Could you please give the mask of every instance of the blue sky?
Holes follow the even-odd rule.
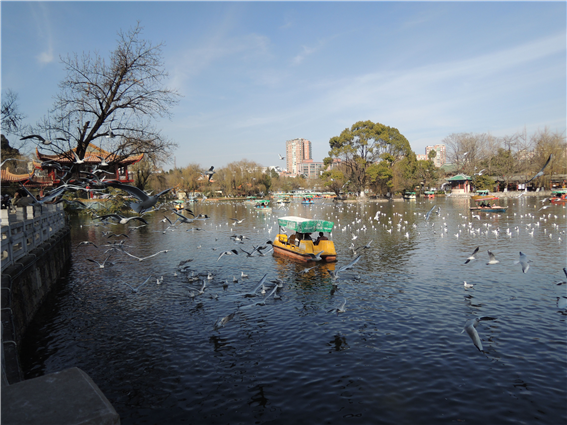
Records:
[[[312,141],[314,160],[321,161],[328,153],[330,139],[359,120],[369,120],[398,128],[418,154],[455,132],[488,132],[498,137],[526,130],[531,133],[546,127],[553,131],[566,131],[566,2],[152,2],[1,2],[1,75],[2,93],[9,88],[17,94],[20,110],[27,116],[26,123],[33,124],[46,114],[66,73],[59,59],[69,54],[96,51],[107,58],[116,45],[117,33],[135,26],[138,20],[144,28],[143,37],[155,44],[163,42],[164,65],[169,75],[167,85],[183,95],[170,118],[157,123],[166,137],[180,145],[175,153],[177,167],[192,163],[219,167],[245,158],[266,165],[282,165],[277,153],[285,154],[285,140],[301,137]]]

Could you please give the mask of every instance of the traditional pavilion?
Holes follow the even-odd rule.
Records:
[[[20,183],[24,184],[29,181],[33,181],[34,173],[20,174],[15,174],[6,169],[2,169],[0,173],[1,173],[1,185],[12,183]]]
[[[82,164],[84,170],[102,169],[111,173],[102,175],[100,177],[106,177],[106,180],[117,180],[123,183],[134,183],[134,176],[128,172],[128,166],[136,163],[143,159],[144,154],[132,155],[125,158],[108,152],[95,145],[90,144],[84,157],[84,161]],[[34,181],[42,181],[49,182],[49,186],[57,186],[63,183],[61,179],[65,174],[65,172],[44,164],[48,161],[57,163],[62,166],[71,167],[74,162],[69,158],[74,158],[74,154],[69,151],[65,154],[55,155],[42,154],[36,147],[36,154],[39,162],[34,161],[33,164],[36,170]],[[100,165],[104,161],[110,165]],[[76,151],[76,148],[71,150]]]
[[[463,193],[467,193],[471,192],[471,185],[472,177],[462,174],[457,175],[447,179],[451,186],[451,192],[456,194]]]

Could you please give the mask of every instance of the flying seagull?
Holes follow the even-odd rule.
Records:
[[[85,245],[92,245],[96,248],[98,248],[98,246],[92,242],[87,240],[88,241],[83,241],[78,244],[78,246]]]
[[[42,136],[38,135],[31,135],[23,137],[19,140],[24,140],[32,138],[38,139],[41,143],[45,145],[49,145],[52,144],[52,141],[44,139]],[[61,138],[55,138],[55,140],[59,140],[64,141],[67,139]]]
[[[475,259],[475,254],[479,251],[479,247],[477,247],[473,252],[467,259],[464,264],[468,264],[470,261]]]
[[[119,214],[113,213],[115,214],[108,214],[100,216],[92,217],[95,219],[100,219],[104,220],[110,218],[116,219],[121,224],[126,224],[130,221],[133,220],[137,220],[147,225],[148,224],[146,220],[144,218],[136,216],[128,217],[123,216]]]
[[[346,310],[346,298],[345,298],[343,303],[340,307],[336,308],[334,308],[328,311],[329,312],[336,312],[338,316],[339,313],[344,313]]]
[[[347,270],[351,268],[360,260],[361,256],[362,255],[358,255],[357,257],[353,259],[350,263],[345,266],[342,267],[335,271],[333,271],[326,269],[331,276],[332,278],[337,279],[340,273]]]
[[[99,263],[98,261],[88,258],[87,257],[87,261],[89,261],[95,263],[99,265],[99,268],[104,268],[107,260],[110,258],[110,253],[102,263]]]
[[[137,287],[135,288],[131,286],[131,285],[126,282],[123,282],[131,288],[133,292],[138,292],[139,289],[149,281],[152,276],[150,275],[144,282]]]
[[[235,254],[233,255],[238,255],[238,251],[234,249],[231,250],[222,252],[219,256],[217,260],[218,263],[219,259],[225,255],[230,255]]]
[[[515,262],[521,264],[523,273],[527,273],[528,270],[530,266],[529,267],[527,256],[521,252],[519,252],[519,261]]]
[[[156,253],[146,257],[138,257],[123,250],[124,253],[133,258],[135,258],[139,260],[140,262],[145,260],[156,256],[159,254],[168,252],[168,250],[163,250],[159,251]]]
[[[209,170],[205,172],[205,174],[208,178],[209,183],[210,182],[214,173],[215,173],[214,168],[214,166],[211,166]]]
[[[237,312],[234,312],[220,319],[215,323],[214,328],[217,329],[221,327],[224,327],[229,321],[233,319],[236,313]]]
[[[479,351],[483,351],[483,346],[477,331],[476,327],[480,321],[491,320],[496,320],[496,318],[488,317],[478,317],[476,318],[470,319],[466,321],[464,329],[461,333],[463,333],[466,331]]]
[[[431,214],[435,208],[435,205],[434,205],[425,216],[425,219],[427,222]]]
[[[551,160],[553,155],[551,154],[550,154],[547,161],[546,162],[542,168],[534,177],[524,183],[526,184],[543,175],[544,174],[544,170],[547,166]]]
[[[152,208],[156,204],[159,199],[159,197],[169,192],[172,188],[167,189],[157,194],[152,196],[148,196],[145,192],[138,188],[134,186],[129,185],[116,182],[105,182],[105,185],[113,188],[120,189],[125,191],[139,200],[140,202],[136,203],[134,202],[130,202],[130,206],[136,213],[140,214]]]
[[[489,256],[489,260],[487,264],[486,262],[487,265],[491,265],[499,263],[498,259],[497,261],[494,255],[491,251],[487,251]]]
[[[280,160],[284,160],[286,158],[282,156],[281,155],[281,154],[278,154]]]
[[[371,240],[365,245],[361,246],[354,249],[353,250],[355,254],[358,250],[366,249],[370,248],[371,244],[372,244],[373,240]]]

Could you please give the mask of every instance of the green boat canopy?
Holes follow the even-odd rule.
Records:
[[[280,227],[284,227],[289,229],[300,233],[327,232],[331,232],[335,223],[329,221],[308,219],[294,216],[289,216],[287,217],[282,217],[278,219],[278,223]]]
[[[551,191],[552,194],[565,194],[567,193],[567,189],[556,189]]]

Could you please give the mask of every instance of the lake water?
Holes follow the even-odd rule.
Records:
[[[124,250],[142,258],[164,249],[169,251],[142,262],[121,253],[112,253],[104,270],[86,259],[105,260],[105,244],[121,238],[103,236],[104,231],[124,232],[126,226],[94,226],[90,218],[72,220],[73,256],[60,290],[38,316],[24,340],[22,362],[27,379],[77,365],[91,376],[120,414],[122,424],[347,424],[434,424],[462,422],[477,424],[567,424],[567,312],[557,307],[557,297],[567,296],[567,285],[555,285],[567,279],[562,269],[566,265],[566,208],[561,204],[540,211],[543,198],[502,199],[509,212],[472,217],[468,199],[446,198],[408,202],[335,204],[321,200],[311,207],[293,203],[286,209],[260,213],[242,202],[196,204],[192,211],[209,215],[211,219],[178,225],[164,233],[163,210],[149,215],[149,226],[128,233]],[[339,255],[336,265],[319,265],[305,274],[306,265],[272,255],[248,257],[242,252],[216,259],[224,249],[250,249],[273,239],[278,232],[277,216],[294,215],[335,221],[333,238]],[[237,295],[252,291],[266,272],[267,280],[282,279],[281,299],[270,299],[262,306],[248,307],[264,297],[246,298]],[[340,274],[336,292],[326,268],[341,267],[352,260],[351,244],[359,247],[373,240],[353,269]],[[479,351],[463,328],[467,320],[479,316],[495,317],[494,321],[482,321],[477,328],[485,351]],[[532,261],[526,274],[516,262],[521,250]],[[190,298],[202,287],[202,281],[187,282],[192,273],[208,281],[203,294]],[[222,328],[214,328],[215,321],[235,311],[236,315]],[[138,286],[151,275],[156,276],[134,293],[124,282]],[[248,236],[242,245],[229,238],[236,233]],[[489,266],[487,250],[492,251],[500,263]],[[434,204],[441,208],[426,221],[424,217]],[[188,271],[179,272],[179,262],[190,259]],[[477,246],[481,249],[469,264],[463,264]],[[85,240],[92,240],[98,247],[77,244]],[[331,311],[346,302],[345,313]],[[229,218],[245,218],[239,225]],[[465,290],[463,280],[475,286]]]

